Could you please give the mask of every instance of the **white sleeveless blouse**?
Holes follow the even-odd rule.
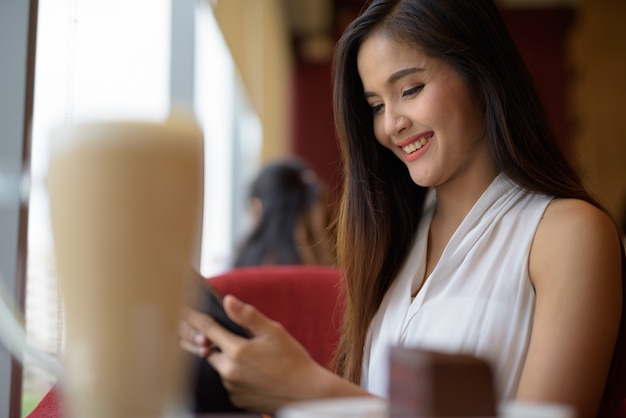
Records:
[[[361,385],[372,393],[386,398],[388,381],[388,350],[390,346],[408,346],[450,353],[470,354],[488,361],[493,368],[497,395],[501,401],[515,396],[529,344],[535,303],[535,292],[529,278],[528,267],[529,252],[537,226],[552,197],[530,193],[521,189],[501,173],[478,200],[450,239],[438,263],[413,301],[411,296],[420,286],[425,269],[428,230],[436,203],[435,193],[431,190],[428,194],[421,223],[413,246],[401,270],[385,296],[380,307],[371,324],[364,349],[363,371]]]

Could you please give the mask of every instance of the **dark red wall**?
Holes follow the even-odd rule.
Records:
[[[502,14],[529,69],[537,87],[553,130],[564,150],[568,150],[568,126],[565,107],[567,75],[565,41],[575,15],[573,8],[555,8],[502,10]],[[332,108],[331,63],[317,64],[300,62],[296,65],[293,83],[293,122],[290,142],[292,153],[305,159],[329,185],[333,196],[337,198],[340,181],[339,153],[336,144],[333,122]]]
[[[568,152],[569,147],[568,132],[568,121],[566,116],[567,60],[566,44],[570,29],[574,21],[575,13],[572,8],[549,8],[530,10],[503,10],[502,15],[510,30],[517,45],[518,49],[530,71],[540,96],[553,131],[564,151]]]
[[[299,156],[308,162],[311,166],[329,186],[331,197],[338,197],[340,158],[335,136],[332,107],[331,62],[316,64],[300,62],[296,66],[293,89],[292,129],[290,141],[291,153]]]

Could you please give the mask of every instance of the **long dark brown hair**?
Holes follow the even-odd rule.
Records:
[[[603,209],[586,190],[577,172],[561,151],[551,131],[531,78],[496,7],[491,0],[374,0],[346,30],[337,44],[334,60],[334,100],[335,122],[344,169],[343,190],[338,219],[338,262],[345,272],[346,309],[343,332],[336,358],[337,372],[355,383],[360,383],[364,344],[370,323],[406,256],[420,220],[426,189],[413,183],[404,164],[376,141],[373,131],[372,112],[366,101],[357,66],[357,55],[364,40],[374,32],[417,47],[427,55],[447,62],[460,74],[481,100],[484,107],[486,137],[495,167],[525,189],[557,197],[581,199]],[[612,411],[621,400],[624,377],[621,359],[624,348],[624,321],[623,317],[607,388],[620,390],[606,391],[602,406]],[[622,277],[626,271],[626,263],[622,256]]]

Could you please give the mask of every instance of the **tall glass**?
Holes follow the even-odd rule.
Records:
[[[66,328],[64,358],[66,378],[64,387],[70,418],[156,418],[185,416],[185,398],[182,383],[184,367],[176,330],[197,235],[201,190],[202,135],[194,122],[173,118],[164,123],[124,122],[87,123],[56,131],[52,138],[50,167],[47,182],[50,198],[51,218]]]

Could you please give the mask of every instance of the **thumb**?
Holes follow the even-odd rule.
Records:
[[[226,295],[223,299],[223,306],[228,316],[235,322],[250,331],[254,336],[259,335],[264,333],[273,321],[267,317],[252,305],[243,302],[232,295]]]

